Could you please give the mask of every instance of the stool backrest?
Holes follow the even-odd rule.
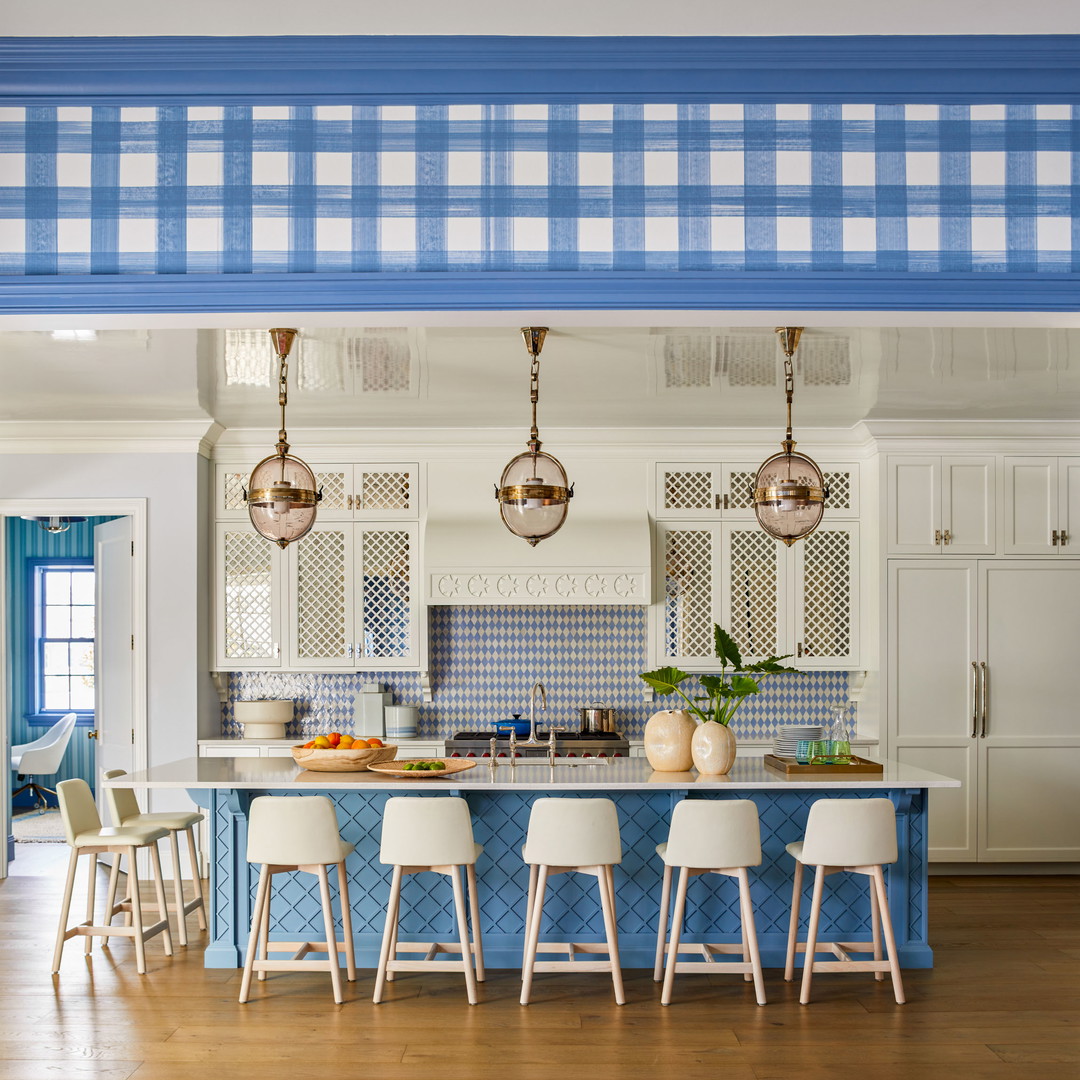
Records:
[[[387,800],[383,812],[380,861],[387,864],[424,866],[439,865],[469,865],[475,862],[475,850],[470,812],[466,801],[458,797],[414,797],[393,797]]]
[[[342,846],[334,804],[327,796],[260,796],[251,801],[248,826],[247,861],[254,863],[293,865],[338,863],[342,858]]]
[[[61,816],[64,825],[67,842],[73,846],[78,835],[102,829],[102,825],[90,787],[84,779],[74,778],[59,783],[56,788]]]
[[[672,815],[665,861],[668,865],[711,869],[761,865],[759,816],[756,804],[749,800],[684,799],[675,806]]]
[[[872,865],[894,863],[898,856],[894,805],[890,800],[882,798],[859,799],[858,798],[819,799],[810,807],[803,845],[802,862],[813,865]]]
[[[106,798],[114,825],[121,826],[128,820],[140,814],[140,809],[134,791],[129,788],[106,788]],[[104,775],[106,779],[127,775],[124,769],[107,770]]]
[[[539,798],[532,805],[527,837],[523,853],[524,860],[531,864],[578,866],[617,864],[621,862],[621,845],[617,812],[614,801],[604,798],[568,798]]]

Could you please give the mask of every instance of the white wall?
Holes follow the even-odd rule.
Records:
[[[289,35],[445,35],[478,34],[534,36],[612,35],[696,35],[719,36],[926,34],[1061,34],[1080,32],[1080,5],[1073,0],[1034,0],[1022,5],[1010,0],[911,0],[901,4],[868,3],[864,0],[828,0],[816,3],[787,0],[751,5],[731,0],[671,0],[661,5],[648,0],[622,0],[616,5],[583,5],[577,0],[549,0],[544,5],[508,4],[503,0],[466,0],[454,5],[441,0],[413,0],[397,5],[347,0],[309,0],[301,6],[289,0],[188,0],[183,4],[148,4],[143,0],[54,0],[40,4],[6,4],[0,33],[7,36]]]

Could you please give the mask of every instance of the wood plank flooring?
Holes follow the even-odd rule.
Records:
[[[363,969],[342,1006],[334,1006],[326,974],[271,975],[245,1007],[238,1004],[239,972],[204,969],[195,919],[189,921],[192,946],[167,959],[159,937],[148,945],[148,975],[136,975],[132,944],[117,939],[85,960],[80,939],[67,943],[59,977],[49,973],[67,847],[21,845],[9,880],[0,884],[0,1080],[192,1080],[212,1070],[228,1080],[295,1080],[299,1077],[365,1076],[366,1080],[548,1080],[568,1073],[594,1080],[685,1080],[1076,1080],[1080,1073],[1080,877],[932,877],[930,924],[937,968],[904,973],[908,1004],[896,1006],[889,984],[862,973],[816,976],[811,1006],[798,1005],[798,983],[785,984],[779,970],[766,970],[767,1007],[755,1005],[752,986],[737,976],[680,976],[672,1006],[663,1008],[650,972],[626,972],[627,1005],[615,1007],[604,975],[538,975],[530,1007],[519,1006],[517,972],[490,972],[476,1007],[466,1005],[461,975],[400,974],[380,1007],[370,1004],[374,973]]]

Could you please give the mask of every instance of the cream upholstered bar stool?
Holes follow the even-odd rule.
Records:
[[[261,866],[239,998],[240,1003],[248,1002],[253,972],[261,982],[269,971],[325,970],[330,972],[335,1002],[343,1003],[343,990],[338,953],[345,953],[349,982],[356,979],[355,957],[345,860],[355,846],[341,839],[334,804],[327,796],[260,796],[251,801],[248,823],[247,861]],[[273,876],[289,872],[309,873],[318,877],[325,941],[274,941],[273,952],[294,952],[288,959],[270,959],[269,931]],[[327,866],[336,865],[340,901],[343,941],[337,941]],[[327,953],[325,961],[304,959],[309,953]]]
[[[170,841],[173,873],[174,905],[180,946],[188,946],[186,919],[193,912],[197,913],[200,931],[208,928],[193,827],[205,819],[202,813],[185,811],[141,813],[133,789],[112,787],[105,790],[113,821],[118,826],[151,826],[167,829]],[[194,894],[192,901],[185,901],[178,838],[180,831],[186,836]],[[112,779],[126,775],[125,770],[110,770],[105,773],[105,779]],[[115,888],[115,865],[114,876],[110,881],[110,896]]]
[[[668,840],[655,848],[665,863],[653,981],[663,980],[661,1004],[670,1005],[675,973],[742,973],[746,981],[753,981],[758,1005],[766,1004],[762,970],[754,920],[747,867],[761,865],[760,828],[756,804],[749,800],[685,800],[676,805],[672,814]],[[737,879],[739,888],[741,933],[741,944],[682,944],[680,940],[685,914],[687,888],[690,877],[713,873]],[[669,942],[667,935],[673,869],[680,868]],[[741,960],[716,963],[713,959],[716,954],[740,954]],[[679,962],[679,953],[698,953],[705,961]]]
[[[808,1005],[813,972],[874,971],[876,980],[883,981],[885,972],[890,972],[896,1003],[904,1003],[905,999],[884,880],[883,865],[895,862],[898,856],[894,806],[887,798],[855,799],[819,799],[810,807],[804,839],[787,845],[786,850],[796,861],[784,980],[793,981],[795,952],[805,952],[799,1003]],[[839,872],[855,873],[869,877],[872,940],[868,942],[819,942],[817,938],[825,877]],[[806,943],[797,941],[804,864],[816,868]],[[854,960],[850,953],[873,952],[873,960]],[[834,960],[818,961],[815,957],[818,952],[832,952]],[[882,959],[882,933],[888,959]]]
[[[613,867],[621,862],[621,842],[616,807],[612,800],[604,798],[539,798],[532,805],[523,857],[531,868],[526,912],[521,1004],[529,1004],[534,972],[569,971],[610,971],[616,1004],[624,1004],[625,1000],[618,948]],[[566,872],[578,872],[596,877],[607,941],[601,943],[539,942],[547,880],[550,876]],[[569,959],[537,961],[537,953],[566,952]],[[608,960],[576,961],[576,953],[607,954]]]
[[[477,1004],[477,983],[485,980],[475,863],[484,848],[474,841],[471,818],[467,802],[459,797],[391,797],[384,805],[380,854],[380,862],[394,867],[373,997],[374,1003],[381,1003],[387,980],[392,982],[396,971],[432,970],[463,971],[469,1004]],[[399,942],[402,877],[428,871],[446,875],[451,881],[459,940],[455,943]],[[473,938],[470,942],[466,910],[466,898],[460,871],[465,871]],[[425,953],[421,959],[397,959],[398,951]],[[440,954],[459,954],[460,960],[439,959]]]
[[[84,780],[76,778],[60,782],[56,789],[67,842],[72,847],[53,959],[53,974],[59,973],[63,944],[71,937],[86,936],[85,953],[90,954],[93,935],[107,939],[112,936],[130,937],[134,942],[138,974],[146,973],[145,942],[162,933],[166,956],[173,954],[157,841],[167,835],[166,829],[153,826],[103,827],[89,786]],[[136,853],[143,848],[149,849],[159,919],[149,926],[144,924]],[[110,853],[115,857],[104,924],[96,925],[94,919],[97,854]],[[90,855],[85,921],[69,928],[68,921],[78,859]],[[127,859],[127,898],[115,902],[115,883],[121,856]],[[125,926],[108,925],[117,913],[126,914]]]

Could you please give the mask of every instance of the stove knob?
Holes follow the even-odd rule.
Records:
[[[497,754],[497,757],[502,758],[503,758],[507,757],[507,753],[504,751],[502,751]]]
[[[616,757],[621,757],[623,756],[621,752],[616,752],[611,756]]]
[[[461,756],[459,752],[455,751],[450,754],[450,757],[455,758],[457,758]]]
[[[486,758],[490,757],[490,753],[489,751],[485,751],[481,756],[484,758]]]
[[[475,753],[470,751],[466,755],[466,757],[471,758],[475,758],[476,754]]]
[[[520,751],[516,751],[513,756],[516,758],[520,758],[523,756],[521,752]]]
[[[607,756],[606,752],[601,751],[599,752],[598,752],[597,756],[601,758],[606,758]]]
[[[574,752],[569,752],[564,755],[568,758],[573,758],[577,756]]]
[[[590,758],[593,756],[592,754],[587,752],[583,752],[582,755],[583,758]]]

